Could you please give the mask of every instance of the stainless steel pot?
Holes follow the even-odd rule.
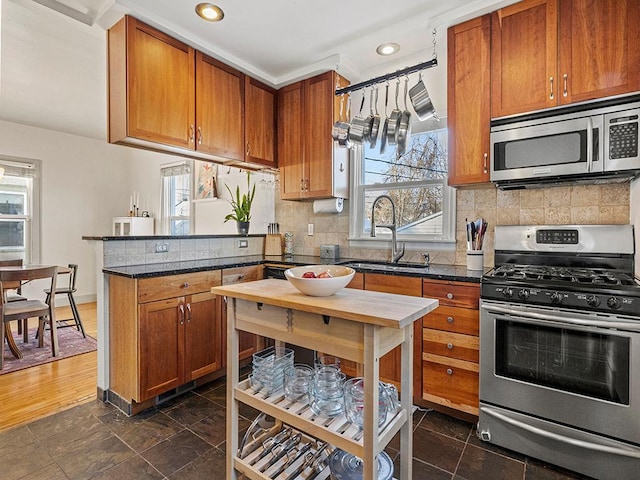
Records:
[[[437,117],[435,110],[425,85],[422,79],[421,73],[420,71],[418,82],[409,91],[409,95],[412,105],[417,116],[421,120],[425,120],[433,116]]]
[[[362,110],[364,105],[365,99],[364,93],[363,95],[358,114],[351,120],[349,133],[348,137],[352,147],[356,145],[362,144],[365,134],[366,119],[362,115]]]
[[[389,117],[387,112],[388,100],[388,94],[389,86],[388,81],[385,88],[385,120],[382,131],[381,136],[380,153],[382,154],[386,152],[387,135],[389,123]]]
[[[397,139],[397,151],[398,155],[403,155],[406,150],[406,145],[409,138],[411,134],[410,128],[410,124],[411,114],[407,106],[407,93],[409,78],[405,76],[404,95],[404,109],[401,114],[399,123]]]
[[[370,137],[373,124],[374,120],[373,104],[374,98],[374,90],[372,87],[370,91],[369,106],[370,114],[365,120],[364,130],[363,137],[363,141],[367,142],[370,141]]]
[[[391,113],[388,124],[387,131],[387,143],[390,145],[395,145],[397,142],[399,124],[402,111],[399,109],[398,100],[400,80],[398,79],[396,83],[395,102],[395,109]]]
[[[339,145],[347,148],[350,146],[349,137],[350,124],[343,120],[344,98],[344,93],[341,96],[340,102],[339,119],[334,124],[332,131],[332,138],[337,141]]]
[[[369,137],[369,142],[370,148],[375,148],[377,141],[379,131],[380,127],[380,117],[378,111],[378,92],[379,88],[376,84],[375,91],[375,99],[374,103],[375,107],[375,113]]]

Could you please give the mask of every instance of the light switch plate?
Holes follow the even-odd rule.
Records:
[[[309,236],[313,236],[314,234],[314,225],[313,223],[309,223],[308,226],[308,234]]]
[[[247,248],[248,246],[248,241],[246,240],[239,240],[239,243],[238,248]]]
[[[159,253],[168,252],[168,243],[156,243],[155,250],[156,253]]]

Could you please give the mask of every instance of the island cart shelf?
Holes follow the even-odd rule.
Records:
[[[397,432],[400,432],[400,480],[411,480],[412,440],[412,394],[413,353],[413,322],[436,308],[439,301],[432,299],[351,289],[344,289],[331,297],[311,297],[302,294],[287,282],[274,279],[267,279],[242,284],[214,287],[211,292],[228,298],[227,332],[227,478],[236,479],[239,473],[251,479],[270,479],[238,457],[238,402],[245,403],[295,428],[363,459],[363,480],[377,480],[377,463],[375,459]],[[252,390],[246,381],[239,381],[238,346],[239,330],[271,338],[278,344],[286,342],[340,357],[363,365],[365,382],[364,427],[362,433],[351,427],[344,428],[344,422],[299,414],[282,400],[282,392],[274,392],[270,397]],[[388,417],[382,426],[378,428],[378,399],[379,359],[397,346],[401,347],[401,405],[400,411]]]

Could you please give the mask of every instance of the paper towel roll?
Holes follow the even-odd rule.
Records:
[[[315,200],[313,203],[313,213],[338,213],[342,212],[343,208],[343,198],[332,198],[330,199]]]

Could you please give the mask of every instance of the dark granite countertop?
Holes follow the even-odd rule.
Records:
[[[290,257],[276,256],[253,255],[247,256],[216,258],[199,260],[139,265],[111,267],[102,269],[104,273],[134,278],[145,278],[212,270],[263,264],[275,264],[289,266],[327,264],[362,263],[368,260],[344,258],[329,259],[312,256],[295,255]],[[403,271],[395,272],[377,268],[373,264],[364,269],[356,268],[357,271],[390,275],[412,276],[431,279],[479,283],[481,277],[484,272],[467,270],[465,266],[433,264],[426,268],[413,271]]]

